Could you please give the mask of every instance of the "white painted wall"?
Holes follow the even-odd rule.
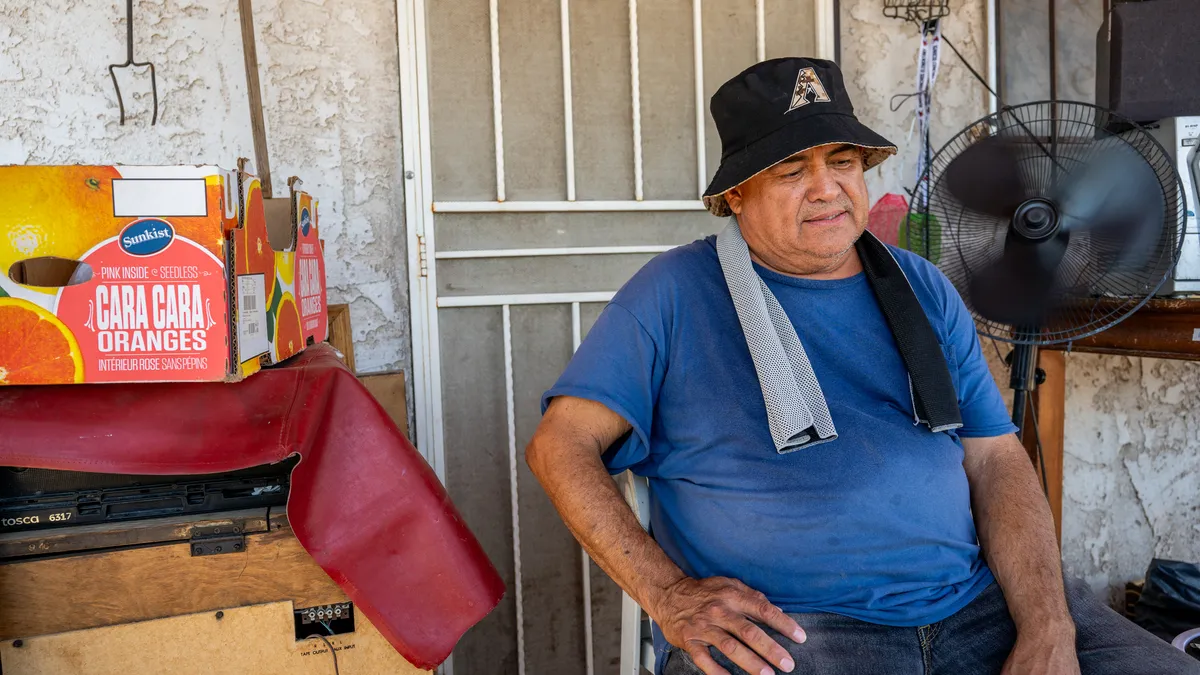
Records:
[[[411,368],[400,156],[397,54],[394,3],[368,0],[255,0],[255,24],[269,148],[276,195],[284,193],[288,175],[303,177],[305,189],[320,199],[322,235],[326,242],[329,302],[350,303],[359,372]],[[119,72],[129,118],[122,127],[106,64],[125,61],[124,0],[0,0],[0,164],[124,163],[171,164],[211,163],[233,169],[239,157],[254,158],[236,0],[135,1],[135,56],[156,65],[160,106],[159,123],[150,127],[149,73]]]

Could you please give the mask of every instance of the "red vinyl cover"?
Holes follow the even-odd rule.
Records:
[[[496,607],[506,588],[432,470],[366,389],[325,344],[319,344],[279,366],[262,371],[238,383],[162,383],[0,387],[0,465],[124,474],[186,474],[226,472],[276,462],[298,453],[301,458],[292,475],[287,517],[300,543],[399,652],[415,666],[428,669],[443,663],[464,633]]]

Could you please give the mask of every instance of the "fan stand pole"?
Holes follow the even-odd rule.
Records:
[[[1036,345],[1017,344],[1012,353],[1010,368],[1010,387],[1014,392],[1013,396],[1012,421],[1018,428],[1018,437],[1024,440],[1024,428],[1025,416],[1029,395],[1037,386],[1037,371],[1038,349]]]

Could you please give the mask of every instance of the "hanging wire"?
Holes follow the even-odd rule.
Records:
[[[1044,494],[1048,496],[1048,484],[1043,449],[1041,441],[1037,415],[1037,408],[1033,401],[1033,397],[1031,396],[1026,398],[1027,403],[1026,407],[1033,422],[1033,430],[1035,438],[1037,455],[1037,460],[1040,471],[1040,477]]]
[[[921,92],[911,92],[913,93],[897,94],[890,99],[890,108],[892,112],[896,112],[909,100],[921,95]],[[901,99],[898,102],[897,99]]]
[[[333,646],[325,636],[318,634],[314,634],[306,637],[305,640],[316,638],[322,640],[329,649],[333,659],[334,675],[340,675],[340,673],[336,651]],[[324,626],[329,630],[332,635],[332,630],[330,630],[328,626]]]

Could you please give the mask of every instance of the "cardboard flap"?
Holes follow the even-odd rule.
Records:
[[[276,251],[295,251],[297,237],[297,225],[293,219],[292,198],[272,198],[263,200],[269,244]]]

